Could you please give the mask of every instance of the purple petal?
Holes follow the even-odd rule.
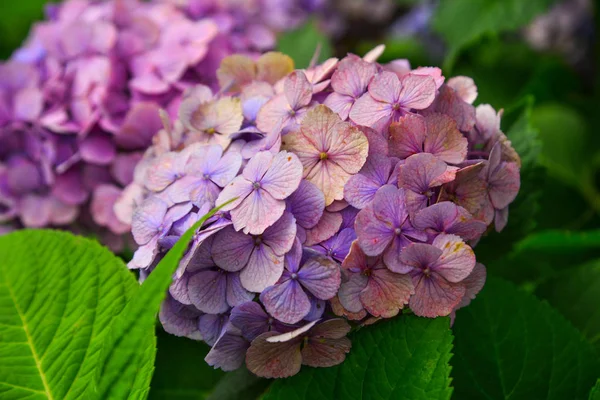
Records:
[[[238,271],[245,267],[255,247],[253,238],[240,232],[236,232],[233,227],[228,227],[216,234],[211,251],[212,257],[216,265],[225,270],[233,272]]]
[[[269,314],[284,323],[294,324],[300,321],[307,315],[311,308],[311,304],[308,297],[298,282],[292,278],[282,283],[267,288],[260,294],[260,299]]]
[[[201,313],[191,307],[183,305],[172,298],[168,297],[162,304],[159,314],[159,318],[163,327],[167,332],[176,336],[183,336],[191,339],[198,340],[202,338],[198,328],[198,319]]]
[[[262,308],[259,303],[253,302],[248,302],[232,308],[230,319],[232,324],[240,329],[247,340],[253,340],[262,333],[268,332],[270,328],[269,321],[269,317]]]
[[[247,291],[242,287],[239,275],[236,271],[231,273],[227,273],[227,302],[230,307],[234,307],[252,300],[255,295]]]
[[[340,267],[336,262],[328,258],[322,257],[316,257],[307,261],[301,268],[298,273],[298,278],[303,287],[307,289],[311,293],[318,299],[327,300],[335,296],[340,286],[341,278]]]
[[[218,339],[221,335],[228,322],[228,317],[224,314],[205,314],[199,317],[198,327],[203,339],[208,345],[213,346]]]
[[[312,183],[306,180],[302,180],[297,190],[288,197],[287,202],[288,209],[293,215],[300,226],[306,229],[309,229],[315,226],[319,221],[323,213],[325,206],[325,200],[322,192]]]
[[[366,287],[368,283],[368,277],[361,273],[350,273],[348,280],[343,282],[340,287],[338,296],[341,304],[346,310],[353,313],[357,313],[364,309],[363,305],[360,299],[360,294]]]
[[[394,169],[396,159],[379,156],[370,156],[365,164],[359,173],[351,177],[344,187],[344,199],[353,206],[359,209],[363,208],[372,201],[378,189],[384,185],[390,182],[390,176]]]
[[[283,265],[284,259],[283,255],[276,255],[270,247],[262,245],[254,249],[246,266],[242,271],[240,275],[242,286],[247,290],[253,292],[260,293],[266,288],[276,283],[282,275],[284,267]]]
[[[372,205],[371,203],[358,213],[356,220],[356,231],[358,242],[365,253],[372,256],[376,256],[382,254],[392,241],[395,235],[394,228],[387,223],[376,218]]]
[[[218,314],[223,313],[229,310],[229,306],[227,302],[227,276],[222,270],[203,270],[192,275],[188,281],[188,290],[189,298],[193,305],[201,311],[212,314]]]
[[[257,235],[262,234],[265,230],[276,222],[283,214],[285,210],[285,202],[282,200],[278,200],[272,197],[270,193],[262,189],[258,189],[252,191],[237,207],[230,212],[233,224],[236,230],[242,230],[246,233]],[[224,190],[219,197],[223,196]],[[226,187],[229,188],[231,184]]]
[[[265,230],[262,236],[263,243],[271,249],[275,255],[282,256],[290,250],[294,244],[296,236],[296,227],[295,220],[291,213],[285,212],[277,222]]]
[[[225,371],[233,371],[241,367],[244,363],[246,352],[250,344],[248,341],[239,334],[239,330],[235,329],[227,328],[216,342],[205,358],[206,363],[215,368],[219,368]]]
[[[158,232],[159,228],[163,222],[168,208],[167,204],[163,201],[154,196],[147,198],[134,213],[132,221],[132,233],[136,241],[139,245],[143,245],[149,242]]]

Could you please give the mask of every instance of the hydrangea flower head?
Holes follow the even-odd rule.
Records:
[[[159,318],[167,331],[212,345],[206,360],[213,367],[232,370],[244,365],[258,376],[273,378],[292,376],[304,365],[323,367],[341,363],[352,346],[346,335],[354,326],[396,316],[408,309],[421,317],[454,317],[456,309],[467,306],[485,284],[485,267],[477,263],[472,247],[493,225],[500,231],[507,222],[508,208],[519,190],[519,158],[498,124],[501,114],[486,106],[472,107],[477,91],[471,79],[459,76],[446,82],[439,69],[429,67],[412,69],[406,60],[382,66],[376,62],[380,47],[363,58],[353,55],[302,70],[290,71],[289,58],[272,52],[256,60],[243,56],[226,57],[219,71],[220,90],[201,85],[188,90],[182,101],[178,119],[163,128],[133,173],[135,179],[117,202],[119,215],[132,217],[134,238],[140,246],[129,267],[141,269],[141,278],[146,276],[179,236],[213,206],[231,201],[197,231],[179,266]],[[219,124],[215,115],[223,104],[237,104]],[[214,126],[210,133],[203,127]]]

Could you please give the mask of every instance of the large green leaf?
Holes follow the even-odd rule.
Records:
[[[344,363],[336,367],[321,369],[303,367],[299,374],[291,378],[275,381],[264,398],[265,400],[376,399],[449,399],[452,391],[450,387],[450,367],[448,363],[451,357],[452,342],[448,318],[428,319],[408,315],[380,322],[375,325],[362,328],[351,336],[353,346]]]
[[[575,325],[596,348],[600,351],[600,310],[598,306],[600,298],[600,260],[595,260],[594,262],[565,270],[537,287],[536,294],[545,299]]]
[[[573,232],[560,230],[548,230],[535,233],[520,241],[516,246],[516,251],[520,252],[531,251],[535,250],[553,253],[566,254],[570,254],[589,249],[595,249],[600,250],[600,230],[578,231]]]
[[[600,373],[600,364],[591,346],[574,327],[546,303],[502,280],[490,278],[484,289],[470,306],[458,311],[454,327],[455,343],[452,373],[456,399],[482,398],[489,399],[585,399]]]
[[[332,46],[327,37],[319,30],[314,20],[305,24],[301,27],[295,30],[283,33],[278,39],[277,47],[278,51],[288,55],[294,60],[296,68],[306,68],[309,64],[317,48],[320,46],[320,53],[318,61],[321,62],[330,57],[333,51]]]
[[[153,342],[141,340],[148,331],[153,332],[157,314],[161,304],[172,281],[172,276],[188,246],[189,242],[200,226],[217,212],[219,208],[215,208],[196,222],[177,242],[158,264],[120,315],[115,318],[104,345],[103,364],[102,368],[98,368],[98,374],[100,398],[146,398],[153,370],[153,362],[156,350],[153,336]],[[224,206],[234,200],[233,199],[219,206]]]
[[[204,359],[210,348],[206,343],[191,340],[187,338],[172,335],[159,328],[157,334],[158,340],[157,344],[156,369],[151,383],[150,400],[157,400],[161,399],[170,400],[196,400],[206,398],[223,375],[229,375],[208,365]]]
[[[535,16],[545,11],[555,0],[441,0],[435,14],[433,21],[433,28],[443,36],[449,48],[449,53],[447,57],[447,67],[451,66],[461,49],[475,42],[485,35],[492,35],[507,31],[514,31],[530,22]]]
[[[94,398],[94,372],[100,360],[102,345],[112,318],[120,312],[137,290],[138,286],[132,276],[121,261],[96,242],[66,233],[53,231],[19,231],[0,238],[0,397],[4,399],[57,399]],[[154,333],[148,331],[137,340],[151,341]]]

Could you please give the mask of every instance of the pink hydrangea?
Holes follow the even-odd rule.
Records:
[[[180,110],[182,117],[174,129],[186,134],[187,141],[163,143],[168,151],[195,141],[214,143],[226,149],[232,136],[241,130],[243,104],[238,98],[221,97],[215,103],[200,93],[211,95],[230,75],[224,66],[218,75],[217,70],[225,57],[235,53],[249,64],[252,73],[248,79],[264,81],[269,87],[293,70],[293,63],[289,57],[274,53],[260,54],[274,47],[277,33],[298,26],[307,16],[307,12],[321,9],[322,5],[288,8],[283,5],[257,1],[244,2],[249,7],[239,7],[238,1],[170,1],[112,0],[104,1],[68,0],[60,4],[47,6],[47,20],[35,24],[24,46],[15,52],[9,61],[0,64],[0,222],[17,227],[70,227],[93,232],[120,251],[123,243],[121,236],[131,222],[131,216],[115,203],[122,189],[134,181],[134,168],[162,126],[159,109],[164,109],[163,115],[175,118],[184,94],[195,91],[194,103],[185,103]],[[216,186],[207,183],[204,192],[196,191],[197,202],[210,197]],[[165,155],[159,162],[164,166],[172,161]],[[280,63],[277,57],[285,57],[286,62]],[[133,205],[140,199],[129,198]]]
[[[459,76],[446,81],[439,69],[429,67],[413,69],[404,61],[381,66],[375,61],[382,48],[376,49],[363,58],[353,55],[303,70],[289,71],[290,58],[273,52],[256,60],[238,55],[226,58],[217,73],[221,87],[217,92],[206,86],[195,86],[184,96],[176,122],[165,119],[165,126],[134,171],[135,179],[117,202],[118,216],[133,220],[133,233],[139,247],[130,266],[146,276],[179,236],[211,207],[228,203],[195,234],[174,278],[160,316],[167,332],[207,342],[212,347],[205,361],[216,367],[231,371],[243,365],[259,376],[273,378],[294,375],[304,365],[323,367],[341,363],[351,346],[346,336],[352,326],[395,316],[407,309],[426,318],[450,316],[473,299],[485,283],[485,267],[477,262],[472,248],[493,224],[498,231],[507,223],[508,207],[519,191],[519,158],[500,128],[500,115],[489,106],[471,106],[477,91],[472,80]],[[230,118],[218,118],[223,110]],[[107,198],[114,192],[105,187]]]

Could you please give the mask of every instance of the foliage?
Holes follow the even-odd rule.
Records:
[[[456,398],[524,399],[539,398],[554,399],[585,398],[600,372],[600,364],[590,345],[572,325],[545,303],[528,294],[521,291],[508,282],[490,278],[476,302],[458,312],[455,327],[455,356],[453,360],[453,382]]]

